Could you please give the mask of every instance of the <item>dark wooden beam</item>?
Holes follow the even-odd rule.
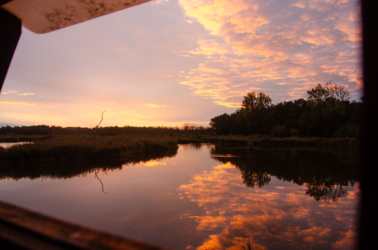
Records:
[[[9,67],[21,33],[21,20],[11,14],[0,7],[0,55],[1,60],[0,61],[0,93],[2,88],[2,87],[6,77],[7,73]],[[5,3],[9,1],[1,1],[0,6]]]
[[[81,249],[89,249],[96,250],[105,249],[152,250],[164,250],[165,248],[155,246],[134,240],[128,239],[78,225],[44,215],[6,203],[0,201],[0,247],[3,249],[36,249],[40,250]]]
[[[364,91],[364,114],[363,127],[362,150],[362,171],[361,190],[362,195],[361,199],[360,216],[359,249],[373,249],[377,247],[377,240],[376,229],[378,221],[377,190],[377,179],[378,162],[377,158],[378,146],[378,129],[377,124],[378,102],[378,83],[377,79],[378,59],[378,41],[376,21],[377,17],[376,10],[374,7],[374,1],[366,0],[362,0],[363,39],[363,57]]]

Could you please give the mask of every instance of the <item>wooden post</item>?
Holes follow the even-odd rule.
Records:
[[[21,20],[11,14],[0,7],[0,60],[0,93],[7,74],[7,72],[9,67],[21,33]],[[0,1],[0,6],[5,3],[9,1]]]
[[[43,250],[66,249],[87,249],[96,250],[105,249],[109,250],[116,249],[139,250],[164,250],[164,248],[133,240],[128,239],[85,227],[47,216],[6,203],[0,201],[0,245],[1,249],[34,249]]]

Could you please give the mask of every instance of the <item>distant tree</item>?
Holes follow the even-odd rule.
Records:
[[[243,135],[260,134],[270,134],[277,137],[300,136],[314,136],[325,137],[340,136],[346,133],[346,128],[335,134],[344,125],[349,124],[358,127],[360,123],[361,103],[349,102],[349,93],[346,87],[333,84],[329,82],[324,85],[319,84],[313,88],[307,91],[308,96],[308,100],[302,99],[291,101],[287,101],[273,105],[270,96],[261,92],[259,93],[252,92],[247,94],[242,102],[241,108],[229,115],[225,114],[212,118],[210,124],[212,130],[219,134],[239,134]]]
[[[248,93],[247,96],[244,96],[244,99],[242,103],[242,108],[246,109],[250,111],[256,110],[260,110],[268,108],[272,106],[272,100],[269,95],[265,94],[261,92],[258,94],[257,94],[254,92],[250,93]]]
[[[346,88],[346,87],[334,84],[333,85],[330,80],[330,82],[328,82],[323,86],[320,84],[308,91],[307,92],[309,101],[317,103],[325,102],[327,99],[332,98],[341,101],[348,101],[350,95]]]
[[[226,135],[230,133],[230,124],[231,122],[230,115],[229,115],[225,113],[222,115],[220,115],[211,119],[210,124],[211,129],[215,130],[216,134],[221,134]]]

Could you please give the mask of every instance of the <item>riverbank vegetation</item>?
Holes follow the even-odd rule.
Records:
[[[177,151],[177,141],[173,138],[168,137],[138,136],[133,135],[113,136],[98,136],[83,135],[79,136],[56,136],[43,140],[35,140],[33,144],[25,144],[11,147],[7,149],[0,147],[0,162],[2,165],[7,164],[33,164],[63,162],[91,161],[108,160],[114,158],[120,158],[129,157],[135,155],[141,155],[152,152],[168,152],[173,150]]]
[[[265,148],[255,148],[251,151],[244,148],[231,147],[216,145],[211,152],[212,158],[225,164],[230,163],[240,170],[246,186],[251,188],[258,187],[260,188],[270,183],[272,175],[281,180],[307,186],[306,194],[312,197],[317,201],[321,200],[326,203],[338,200],[346,196],[348,185],[352,186],[356,183],[360,182],[360,155],[354,150],[336,150],[332,148],[281,148],[277,149]]]
[[[92,128],[82,127],[66,127],[39,125],[40,126],[0,127],[0,142],[19,142],[23,141],[35,143],[16,146],[6,149],[0,147],[0,163],[45,163],[75,161],[92,161],[101,159],[118,158],[135,154],[141,155],[147,152],[159,152],[176,149],[178,143],[215,143],[225,145],[236,145],[252,147],[316,147],[357,148],[360,123],[360,117],[363,103],[349,101],[349,93],[344,87],[327,82],[324,86],[320,84],[307,92],[308,96],[307,100],[301,99],[277,104],[273,104],[269,95],[262,93],[248,93],[244,98],[241,108],[230,115],[224,114],[211,119],[210,127],[204,127],[191,124],[185,124],[181,127],[97,127]]]
[[[349,92],[342,86],[336,85],[329,82],[324,85],[319,84],[307,92],[308,96],[307,100],[301,99],[275,104],[273,104],[270,96],[264,93],[249,93],[245,96],[240,109],[231,114],[225,114],[217,116],[211,119],[210,125],[217,135],[246,135],[263,134],[278,138],[299,137],[350,138],[358,137],[363,103],[353,101],[349,102]]]
[[[49,126],[45,125],[13,127],[7,126],[0,128],[0,142],[5,142],[14,138],[21,138],[30,137],[41,138],[47,136],[52,136],[69,135],[73,136],[82,135],[107,136],[124,135],[160,136],[169,136],[173,137],[178,136],[187,136],[210,135],[214,134],[213,130],[209,127],[198,126],[193,124],[185,124],[181,127],[134,127],[130,126],[118,127],[119,126],[111,127],[96,127],[92,128],[84,127],[71,127]]]
[[[39,178],[62,179],[72,178],[76,176],[84,176],[88,174],[101,172],[105,173],[112,171],[121,170],[126,165],[132,165],[153,160],[158,161],[165,158],[174,157],[178,151],[174,148],[168,148],[168,149],[144,153],[142,154],[129,154],[125,157],[107,159],[106,161],[98,160],[95,162],[91,161],[79,162],[56,162],[48,164],[36,164],[31,167],[27,164],[17,164],[17,166],[8,164],[0,166],[0,179],[7,179],[18,180],[24,178],[34,179]]]

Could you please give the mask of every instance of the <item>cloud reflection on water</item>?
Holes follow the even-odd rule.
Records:
[[[360,191],[358,186],[353,188],[348,187],[348,192],[345,198],[328,204],[321,201],[317,201],[305,194],[307,186],[300,186],[279,180],[272,176],[272,182],[262,188],[253,188],[245,189],[245,185],[241,181],[240,171],[229,162],[216,167],[211,171],[197,175],[186,185],[181,185],[179,190],[185,193],[190,200],[205,210],[206,215],[183,215],[183,217],[194,218],[198,223],[197,230],[209,230],[213,232],[198,249],[241,249],[240,244],[244,245],[249,237],[254,248],[257,249],[353,249],[356,233],[355,224],[356,206]]]

